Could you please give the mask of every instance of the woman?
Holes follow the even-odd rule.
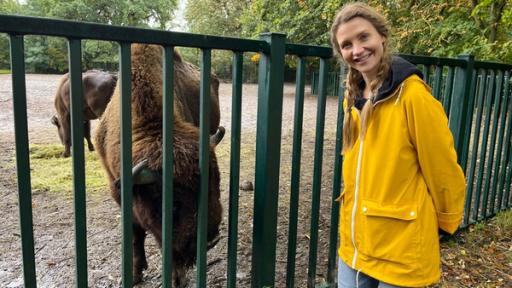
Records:
[[[339,287],[421,287],[437,282],[440,277],[440,260],[438,228],[452,234],[458,227],[462,217],[465,192],[465,181],[462,169],[457,163],[457,157],[447,119],[441,104],[431,95],[429,86],[422,79],[422,74],[415,66],[398,57],[391,57],[389,49],[389,28],[384,17],[365,4],[352,3],[346,5],[338,12],[331,29],[331,40],[335,53],[349,68],[344,104],[343,149],[344,158],[343,167],[344,190],[339,199],[341,206],[340,210]]]

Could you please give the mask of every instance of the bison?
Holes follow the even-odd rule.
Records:
[[[133,269],[134,284],[142,281],[143,270],[147,268],[144,244],[147,230],[154,236],[161,248],[162,242],[162,167],[163,156],[162,143],[163,139],[162,128],[162,47],[154,45],[132,44],[132,84],[131,101],[132,123],[132,159],[134,164],[133,181]],[[200,172],[199,163],[199,131],[197,127],[185,121],[186,116],[181,115],[180,106],[174,110],[173,152],[174,161],[173,240],[172,244],[173,258],[173,280],[176,287],[185,287],[187,283],[186,271],[196,263],[197,224],[197,208]],[[95,134],[95,144],[109,182],[112,197],[120,206],[120,130],[119,107],[120,103],[119,86],[117,86],[111,101],[100,121]],[[209,179],[207,239],[209,248],[215,245],[218,236],[222,213],[222,207],[220,201],[220,174],[213,144],[209,146]],[[175,98],[192,97],[198,99],[199,88],[182,91],[183,87],[189,87],[191,83],[199,83],[195,73],[189,73],[193,69],[174,51],[175,73]],[[223,137],[214,135],[214,144]],[[191,70],[181,70],[184,67]]]
[[[117,75],[102,71],[96,70],[90,70],[82,74],[83,92],[83,105],[84,137],[87,141],[89,150],[93,151],[94,147],[91,141],[90,121],[99,118],[103,113],[107,105],[110,100],[117,82]],[[55,125],[58,129],[59,137],[65,148],[62,157],[70,157],[71,138],[70,111],[70,88],[69,73],[66,73],[60,80],[55,97],[55,106],[57,114],[51,118],[51,123]]]

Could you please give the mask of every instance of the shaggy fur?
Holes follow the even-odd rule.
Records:
[[[89,70],[84,73],[82,77],[83,93],[84,102],[83,103],[84,137],[87,141],[89,150],[93,151],[94,147],[91,141],[90,125],[90,121],[99,118],[103,113],[112,96],[117,80],[117,76],[109,73],[97,70]],[[52,117],[51,121],[58,129],[59,138],[65,147],[62,157],[70,157],[71,136],[70,113],[70,86],[69,75],[67,72],[60,80],[55,97],[55,107],[57,114]]]
[[[159,179],[155,184],[134,185],[133,190],[134,239],[133,244],[133,271],[135,283],[142,281],[142,270],[147,268],[144,246],[146,231],[150,231],[161,246],[162,234],[161,220],[162,216],[162,140],[162,50],[161,46],[134,44],[132,50],[132,155],[134,165],[147,158],[149,168],[157,173]],[[184,287],[187,281],[184,275],[188,268],[194,265],[196,259],[197,223],[197,196],[199,189],[199,133],[198,128],[184,121],[177,108],[174,112],[174,167],[173,248],[174,278],[176,287]],[[120,176],[120,133],[119,112],[120,98],[118,86],[100,122],[95,136],[96,146],[109,180],[112,197],[120,205],[120,191],[117,184]],[[213,145],[210,147],[208,213],[208,242],[214,240],[219,233],[222,211],[220,200],[220,175]],[[181,83],[192,82],[187,74],[176,74],[176,82]],[[179,56],[175,53],[175,65],[179,65],[177,60]],[[178,87],[175,96],[184,97],[178,94]]]
[[[174,85],[175,104],[177,112],[182,116],[183,120],[193,124],[197,127],[199,127],[200,114],[200,71],[197,67],[186,61],[175,51],[174,56],[174,68],[175,72]],[[219,92],[219,80],[215,74],[211,74],[210,80],[211,84],[210,101],[210,134],[216,133],[220,123]]]

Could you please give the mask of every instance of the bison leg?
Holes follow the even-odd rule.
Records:
[[[84,136],[87,141],[89,151],[94,151],[94,147],[91,140],[91,129],[90,120],[85,120],[84,123]]]
[[[144,247],[144,244],[146,235],[146,231],[138,224],[134,223],[133,226],[133,283],[136,284],[142,281],[143,274],[142,272],[148,268]]]
[[[173,264],[173,278],[175,286],[175,287],[179,288],[183,288],[187,287],[188,283],[188,279],[186,276],[187,269],[186,269],[180,265],[176,265],[176,262],[174,266]]]
[[[69,145],[65,145],[65,149],[63,153],[62,152],[62,157],[67,158],[68,156],[69,158],[71,154],[70,151],[70,147]]]

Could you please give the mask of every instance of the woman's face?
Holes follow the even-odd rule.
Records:
[[[376,76],[381,58],[383,57],[384,43],[386,38],[380,35],[373,25],[365,19],[360,17],[357,17],[339,26],[336,36],[341,53],[343,58],[348,65],[362,73],[365,80],[373,80]]]

